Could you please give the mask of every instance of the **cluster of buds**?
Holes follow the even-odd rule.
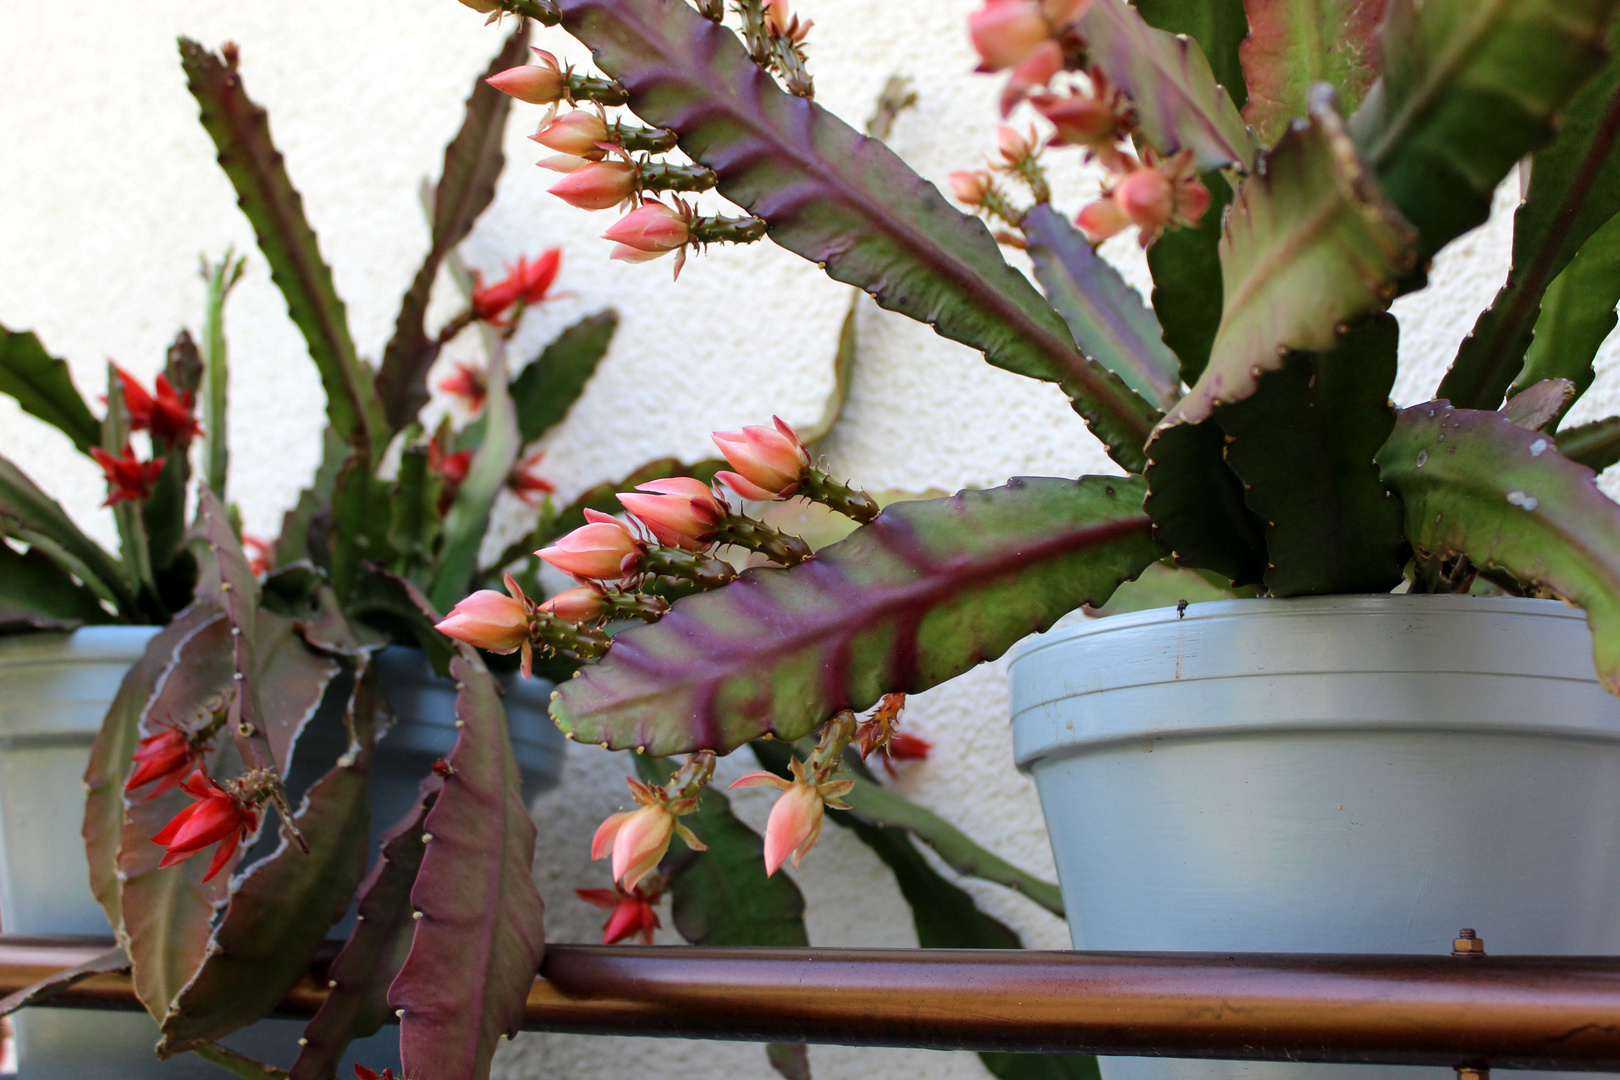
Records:
[[[602,631],[560,618],[551,608],[529,599],[512,576],[508,574],[503,577],[507,593],[490,590],[479,590],[460,601],[436,627],[441,633],[481,649],[500,654],[520,653],[522,672],[525,678],[531,677],[535,651],[537,647],[549,654],[580,662],[598,658],[606,652],[610,640]]]
[[[218,846],[203,881],[209,881],[228,864],[242,842],[252,836],[258,827],[260,806],[269,796],[274,782],[251,774],[223,786],[199,767],[178,787],[194,801],[178,813],[151,841],[167,848],[159,864],[160,869],[174,866],[213,845]]]
[[[611,912],[603,927],[602,944],[610,945],[639,936],[644,944],[653,944],[655,931],[662,926],[655,906],[667,886],[667,877],[656,873],[644,878],[631,889],[616,883],[612,889],[575,889],[577,897],[594,906]]]
[[[857,730],[853,712],[844,709],[825,725],[815,751],[804,762],[795,757],[790,764],[791,779],[785,779],[771,772],[762,770],[749,773],[730,784],[731,789],[758,786],[776,787],[781,792],[768,818],[764,839],[764,860],[768,877],[773,875],[790,856],[795,870],[820,838],[826,809],[849,809],[841,797],[854,788],[854,780],[833,778],[842,767],[842,755]]]
[[[1086,66],[1086,45],[1076,26],[1090,0],[986,0],[984,7],[969,18],[970,37],[981,58],[981,72],[1010,71],[1000,102],[1003,117],[1025,99],[1055,130],[1047,146],[1078,146],[1107,170],[1101,198],[1085,207],[1075,221],[1094,244],[1135,225],[1143,248],[1149,246],[1167,227],[1196,226],[1211,203],[1209,192],[1198,178],[1194,156],[1189,149],[1163,160],[1146,147],[1138,158],[1123,148],[1135,127],[1135,106],[1098,68]],[[1036,159],[1040,142],[1004,126],[998,132],[1000,159],[990,167],[1017,177],[1029,187],[1036,203],[1049,202],[1050,194]],[[996,186],[989,170],[952,173],[952,190],[961,203],[1017,227],[1025,216]],[[1084,76],[1084,86],[1062,80],[1065,72]],[[999,237],[1016,245],[1017,236]]]
[[[642,263],[675,252],[674,274],[678,277],[688,251],[718,242],[749,243],[764,237],[765,223],[758,218],[699,214],[692,205],[674,193],[666,201],[649,197],[649,193],[705,192],[716,186],[717,176],[705,166],[669,162],[653,157],[676,148],[674,132],[609,118],[603,105],[622,105],[627,97],[618,83],[576,75],[551,54],[537,49],[540,63],[502,72],[489,78],[489,84],[525,102],[552,105],[532,139],[554,153],[536,164],[564,175],[548,190],[574,207],[594,211],[628,206],[628,212],[603,235],[614,243],[613,259]],[[786,14],[785,2],[762,8],[760,18],[766,40],[788,42],[794,51],[807,25]],[[590,100],[595,107],[558,113],[557,103]]]
[[[592,839],[591,856],[594,861],[610,855],[613,880],[631,892],[655,870],[669,848],[672,838],[677,835],[694,851],[704,851],[707,847],[678,819],[697,811],[702,789],[712,777],[715,758],[712,752],[702,751],[692,755],[665,785],[654,787],[626,778],[637,809],[613,814],[600,825]]]

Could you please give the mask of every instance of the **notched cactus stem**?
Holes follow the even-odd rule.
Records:
[[[683,165],[649,160],[639,165],[637,180],[642,190],[661,191],[702,192],[712,189],[717,183],[716,174],[710,169],[701,165]]]
[[[877,517],[881,508],[873,497],[865,492],[834,479],[824,471],[811,465],[806,471],[797,494],[823,505],[861,524],[869,523]]]
[[[719,243],[750,243],[763,239],[766,234],[767,224],[763,219],[754,216],[732,217],[717,215],[699,215],[694,217],[690,224],[690,238],[698,244]]]
[[[739,546],[762,555],[783,566],[794,566],[810,558],[813,553],[808,544],[800,538],[775,529],[765,523],[738,513],[731,513],[715,537],[717,543]]]
[[[578,74],[571,72],[565,78],[564,97],[571,103],[582,101],[593,101],[605,106],[622,106],[628,103],[628,93],[623,86],[613,79]]]
[[[608,125],[608,141],[623,147],[627,151],[657,153],[668,152],[677,146],[677,135],[669,129],[628,124],[622,121],[614,121]]]

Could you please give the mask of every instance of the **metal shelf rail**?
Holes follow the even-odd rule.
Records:
[[[534,1031],[928,1048],[1446,1066],[1468,1076],[1490,1068],[1620,1072],[1620,958],[1486,956],[1471,932],[1458,939],[1453,956],[1133,953],[842,949],[725,949],[721,948],[551,945],[527,1001],[525,1028]],[[105,953],[111,940],[0,936],[0,997]],[[127,973],[91,976],[49,1000],[52,1007],[138,1008]],[[288,993],[279,1010],[287,1016],[311,1016],[326,995],[323,959]]]

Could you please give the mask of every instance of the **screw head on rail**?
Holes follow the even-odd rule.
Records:
[[[1482,938],[1479,938],[1473,928],[1461,928],[1453,942],[1452,956],[1463,957],[1485,956],[1485,944]],[[1477,1080],[1477,1078],[1468,1078],[1468,1080]]]

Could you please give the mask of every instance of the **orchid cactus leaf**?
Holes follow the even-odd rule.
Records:
[[[1138,611],[1218,600],[1254,597],[1254,590],[1235,588],[1215,573],[1175,566],[1171,560],[1165,560],[1151,566],[1136,580],[1122,585],[1107,604],[1095,611],[1096,617],[1106,617]]]
[[[1225,462],[1225,435],[1213,419],[1198,423],[1169,425],[1158,433],[1149,447],[1151,457],[1144,477],[1150,490],[1144,505],[1154,523],[1154,539],[1172,553],[1177,566],[1213,571],[1241,588],[1261,582],[1267,566],[1264,531],[1266,523],[1247,506],[1241,481]]]
[[[201,399],[203,408],[204,469],[208,484],[218,498],[225,499],[229,462],[228,390],[229,386],[229,358],[224,322],[226,300],[245,270],[246,257],[235,256],[233,248],[228,248],[218,263],[204,260],[203,271],[208,287],[203,330]]]
[[[446,149],[440,180],[433,191],[430,249],[402,301],[392,336],[385,348],[375,384],[391,431],[397,431],[410,422],[429,398],[426,382],[428,372],[439,354],[440,344],[426,333],[425,319],[431,291],[445,257],[466,238],[476,221],[493,201],[498,178],[504,166],[503,137],[512,99],[486,83],[487,77],[523,64],[529,40],[528,20],[522,19],[488,67],[475,82],[466,103],[462,125]]]
[[[328,426],[323,433],[321,459],[310,485],[301,491],[295,505],[284,514],[280,530],[273,544],[273,565],[279,567],[310,560],[314,557],[310,544],[311,529],[329,523],[337,480],[353,453],[348,445],[334,429]]]
[[[15,332],[0,325],[0,392],[11,396],[23,410],[55,427],[72,440],[77,449],[86,453],[100,442],[100,423],[93,415],[75,386],[66,363],[48,353],[33,332]]]
[[[579,397],[606,353],[618,324],[618,312],[609,309],[586,317],[566,328],[543,349],[539,357],[523,368],[510,383],[522,442],[526,444],[536,439],[562,420]]]
[[[80,530],[59,504],[42,490],[9,459],[0,456],[0,533],[31,545],[114,605],[125,620],[139,621],[143,613],[124,568],[109,554]]]
[[[1406,557],[1400,503],[1382,485],[1372,460],[1394,426],[1394,409],[1389,400],[1396,373],[1397,322],[1390,314],[1365,317],[1345,330],[1336,349],[1320,353],[1291,353],[1282,369],[1263,375],[1258,392],[1217,412],[1217,422],[1228,438],[1226,461],[1244,484],[1246,504],[1265,522],[1269,564],[1263,579],[1271,596],[1385,592],[1400,582]]]
[[[1388,0],[1378,63],[1381,74],[1348,127],[1383,191],[1420,233],[1419,260],[1428,260],[1442,245],[1486,219],[1495,187],[1517,160],[1551,140],[1555,115],[1605,59],[1606,26],[1616,6],[1615,0],[1504,0],[1483,4],[1470,0]]]
[[[106,623],[112,620],[97,596],[36,548],[21,553],[0,539],[0,631],[15,627],[70,630],[86,624]]]
[[[1069,221],[1046,204],[1037,204],[1026,213],[1021,226],[1036,275],[1049,301],[1065,319],[1081,351],[1122,378],[1138,394],[1163,410],[1169,408],[1179,395],[1180,374],[1177,356],[1164,344],[1159,324],[1140,296]]]
[[[1209,61],[1195,40],[1152,27],[1126,0],[1091,0],[1078,20],[1079,33],[1086,43],[1089,61],[1136,103],[1139,136],[1164,156],[1192,147],[1201,171],[1232,167],[1244,172],[1253,166],[1256,144],[1229,92],[1217,83]]]
[[[411,895],[412,908],[420,914],[409,953],[388,994],[389,1007],[400,1011],[403,1075],[486,1080],[498,1039],[521,1029],[526,997],[544,953],[543,904],[529,872],[537,834],[522,797],[518,767],[508,739],[498,686],[472,651],[463,645],[450,670],[459,687],[455,708],[459,729],[444,785],[424,824],[430,837]]]
[[[1348,114],[1360,104],[1378,73],[1377,31],[1384,12],[1384,0],[1245,0],[1249,33],[1240,50],[1248,97],[1242,115],[1264,145],[1275,143],[1295,117],[1308,114],[1310,86],[1325,82],[1337,89],[1341,106]]]
[[[1560,431],[1557,435],[1557,445],[1560,453],[1571,460],[1598,471],[1604,470],[1620,461],[1620,417],[1611,417]]]
[[[1572,99],[1563,114],[1556,140],[1530,158],[1528,189],[1514,216],[1512,264],[1506,282],[1463,340],[1454,361],[1436,393],[1460,408],[1495,409],[1524,364],[1546,291],[1586,242],[1620,211],[1620,59],[1613,59]]]
[[[190,586],[195,582],[196,566],[188,556],[182,569],[175,565],[176,557],[183,555],[186,529],[187,491],[191,478],[190,439],[171,442],[154,434],[152,448],[153,456],[165,459],[163,469],[153,486],[151,494],[140,507],[141,522],[146,535],[148,555],[153,569],[154,585],[166,607],[180,606],[189,601]],[[195,395],[203,368],[200,355],[189,333],[182,328],[168,349],[164,374],[177,393]]]
[[[1565,411],[1575,395],[1575,385],[1568,379],[1555,378],[1544,380],[1526,388],[1508,400],[1498,412],[1517,426],[1530,430],[1545,431],[1550,430],[1554,422]]]
[[[374,669],[361,666],[346,712],[353,743],[334,766],[311,786],[295,820],[309,843],[305,852],[284,836],[274,853],[254,865],[233,890],[199,969],[184,987],[161,1024],[160,1057],[167,1057],[222,1037],[263,1017],[304,977],[329,928],[344,915],[366,870],[369,820],[368,782],[371,750],[388,710]]]
[[[0,1019],[23,1008],[47,1003],[51,998],[94,975],[126,972],[130,971],[130,961],[121,946],[115,946],[103,954],[73,967],[56,972],[37,982],[0,998]]]
[[[300,1052],[290,1070],[291,1080],[331,1080],[350,1041],[376,1033],[390,1016],[386,998],[388,989],[405,961],[414,928],[410,895],[424,852],[423,821],[436,799],[443,781],[432,773],[422,781],[420,797],[404,817],[383,833],[381,857],[359,889],[358,920],[350,937],[328,967],[329,992],[304,1031]]]
[[[1225,214],[1233,191],[1220,172],[1204,173],[1201,179],[1211,194],[1212,203],[1196,227],[1172,229],[1162,234],[1145,252],[1153,283],[1150,299],[1166,345],[1177,355],[1180,367],[1180,381],[1192,387],[1206,368],[1221,318],[1223,294],[1219,248]]]
[[[267,741],[277,768],[284,776],[290,767],[295,742],[320,705],[327,689],[341,668],[335,660],[307,646],[298,621],[261,608],[256,617],[255,679]]]
[[[133,768],[132,758],[140,736],[139,726],[160,683],[177,663],[181,648],[211,623],[223,621],[222,613],[211,604],[202,603],[184,609],[151,639],[142,655],[126,673],[94,743],[84,778],[86,799],[83,829],[92,892],[107,914],[111,926],[116,930],[122,929],[121,894],[118,861],[125,814],[124,786]]]
[[[1544,294],[1523,368],[1510,393],[1548,378],[1565,378],[1572,382],[1577,398],[1594,380],[1593,359],[1617,323],[1616,307],[1620,304],[1620,213],[1599,229],[1581,247],[1568,266],[1555,278]]]
[[[724,589],[686,598],[658,623],[622,631],[605,658],[562,685],[553,703],[553,719],[572,737],[617,749],[642,748],[654,757],[706,748],[723,753],[768,732],[789,742],[808,733],[841,708],[866,708],[887,692],[924,690],[1002,654],[1013,643],[1085,603],[1103,603],[1114,589],[1163,555],[1149,535],[1139,478],[1089,477],[1083,479],[1019,478],[1003,487],[889,506],[877,519],[793,569],[752,569]]]
[[[1080,353],[1062,319],[1019,272],[1006,263],[985,224],[956,210],[880,141],[866,137],[817,104],[782,91],[754,63],[731,31],[707,20],[688,5],[657,0],[565,0],[560,4],[566,29],[592,48],[596,64],[628,88],[632,109],[647,121],[677,131],[682,150],[717,173],[719,193],[766,221],[774,242],[823,266],[831,277],[870,292],[880,305],[930,324],[943,336],[981,350],[992,364],[1026,376],[1059,383],[1118,463],[1135,470],[1143,464],[1141,448],[1158,414],[1118,378]]]
[[[1198,44],[1209,64],[1216,81],[1225,89],[1237,108],[1244,109],[1248,96],[1240,56],[1240,46],[1250,32],[1244,0],[1137,0],[1135,8],[1149,25],[1172,34],[1187,36]]]
[[[407,574],[430,563],[442,530],[442,517],[439,508],[444,482],[430,469],[428,444],[407,442],[401,451],[397,475],[391,486],[388,501],[390,518],[388,546],[405,562],[400,571]]]
[[[1519,427],[1496,412],[1455,409],[1441,400],[1401,410],[1393,434],[1377,456],[1384,481],[1404,502],[1407,535],[1419,553],[1441,557],[1466,554],[1479,569],[1503,568],[1523,583],[1542,586],[1587,610],[1598,677],[1607,690],[1620,693],[1620,507],[1601,492],[1591,469],[1562,457],[1551,436]]]
[[[270,770],[280,777],[283,763],[276,761],[260,692],[259,587],[223,507],[206,487],[199,494],[199,515],[206,544],[217,566],[221,604],[230,622],[233,675],[238,685],[230,696],[230,717],[227,724],[247,767]]]
[[[321,257],[316,236],[305,217],[302,200],[287,174],[282,156],[272,141],[266,111],[248,97],[233,59],[218,57],[190,39],[180,38],[179,49],[189,88],[201,107],[201,120],[218,150],[218,160],[237,193],[239,205],[248,218],[275,282],[287,303],[290,316],[304,336],[326,392],[328,420],[337,431],[374,461],[379,460],[388,439],[387,422],[369,370],[356,353],[343,303],[336,292],[331,271]]]

